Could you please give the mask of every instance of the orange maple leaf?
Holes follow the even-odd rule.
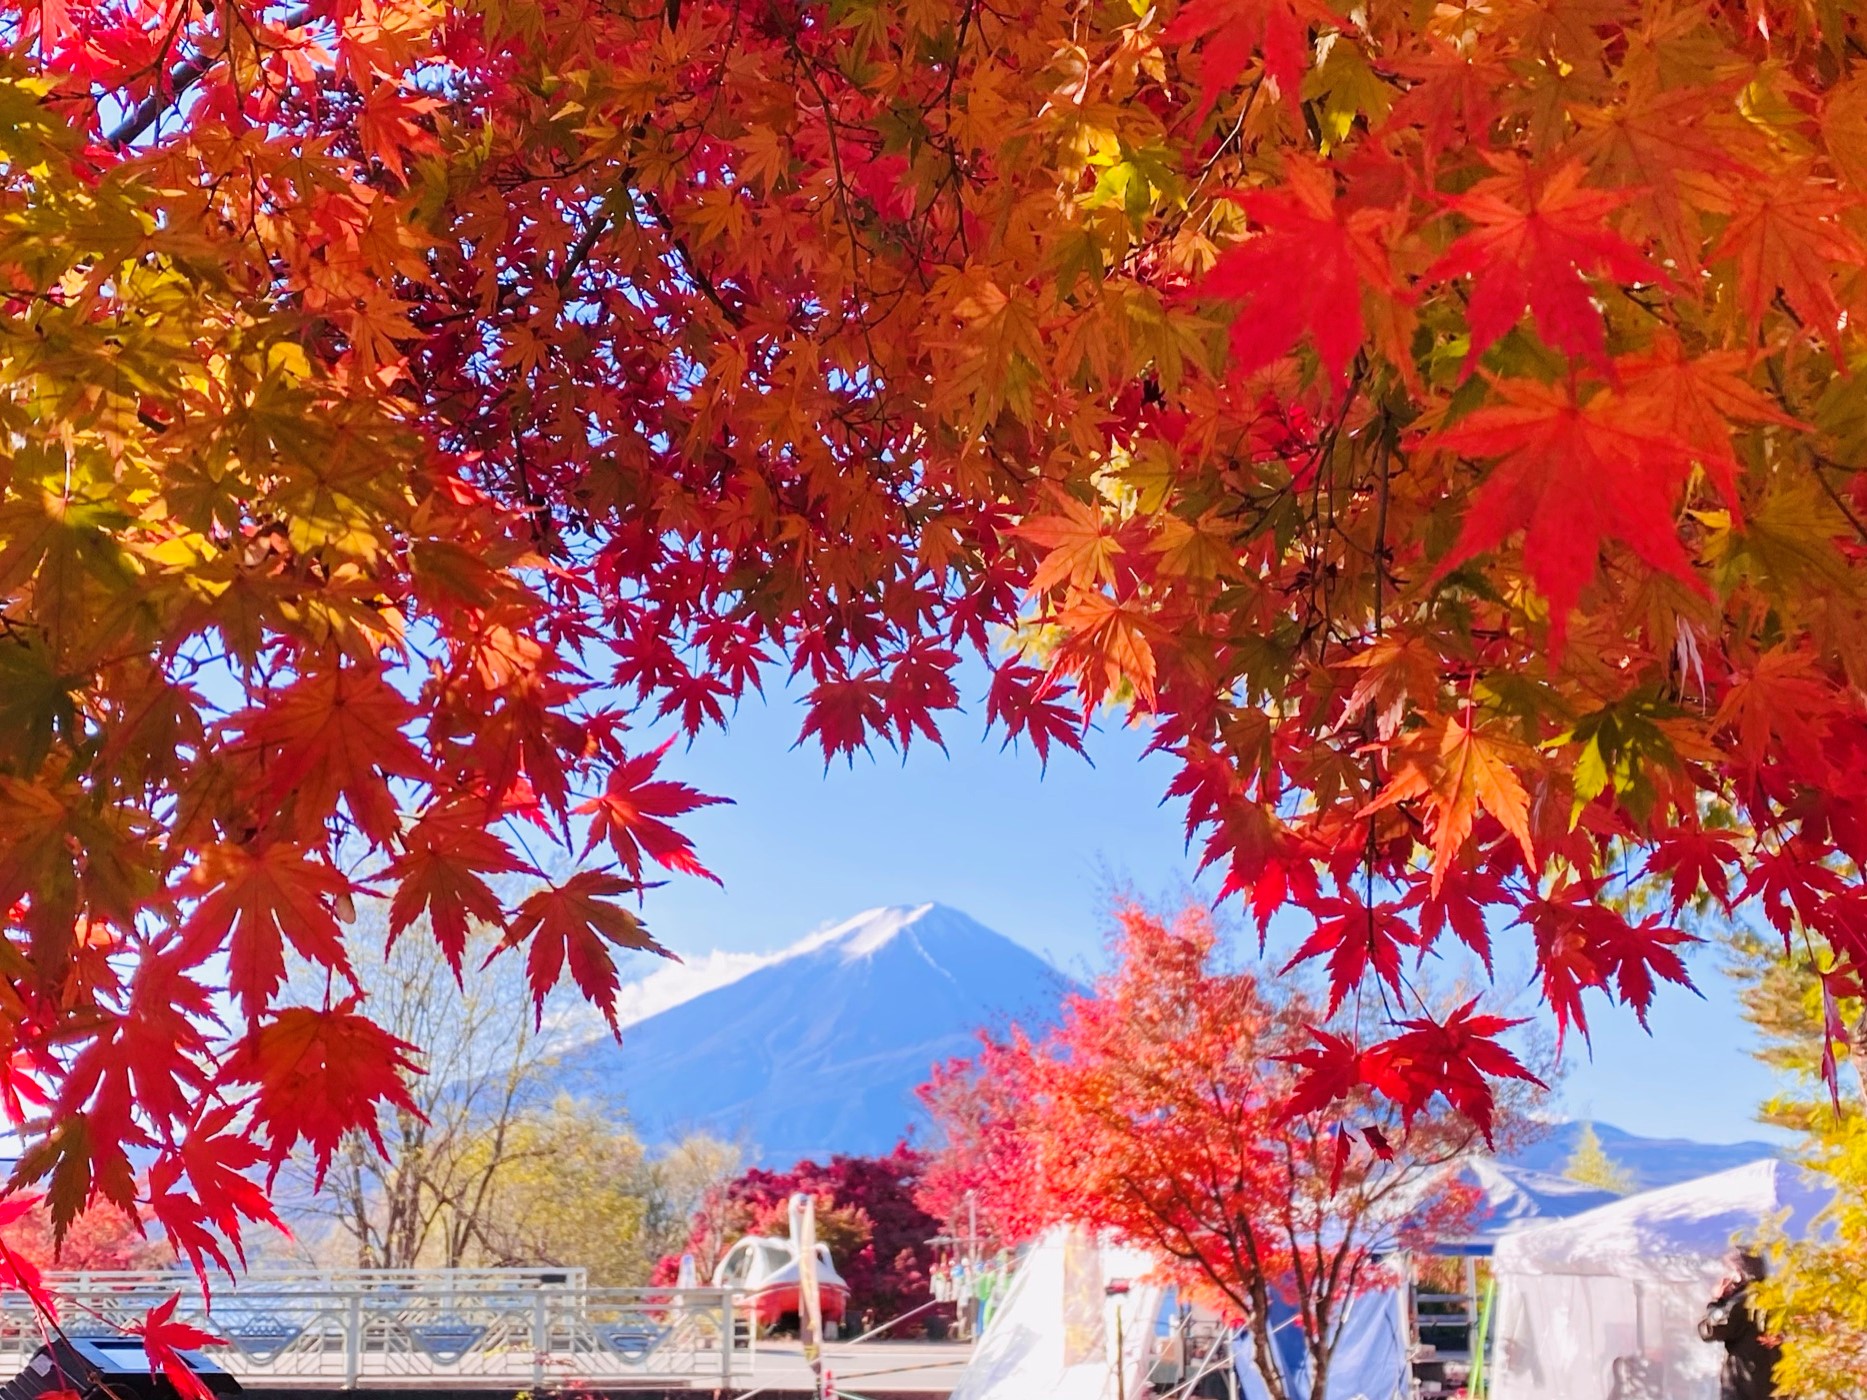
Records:
[[[1030,591],[1038,594],[1065,583],[1077,588],[1088,588],[1115,581],[1115,560],[1123,551],[1117,537],[1105,530],[1102,512],[1096,502],[1084,502],[1068,496],[1057,496],[1053,513],[1025,518],[1014,533],[1046,550],[1030,583]]]
[[[1735,262],[1737,298],[1754,336],[1779,291],[1801,322],[1822,337],[1839,361],[1843,307],[1836,291],[1836,279],[1844,270],[1867,266],[1867,251],[1842,221],[1843,216],[1860,208],[1860,200],[1816,179],[1805,170],[1788,177],[1740,186],[1738,206],[1711,256],[1714,262],[1728,257]]]
[[[1471,831],[1480,808],[1494,816],[1517,841],[1531,870],[1536,864],[1529,822],[1527,793],[1515,770],[1529,759],[1530,751],[1524,745],[1477,729],[1468,715],[1437,721],[1421,730],[1403,749],[1393,777],[1380,794],[1361,811],[1365,815],[1415,799],[1423,801],[1429,812],[1433,854],[1432,891],[1435,897]]]
[[[1397,732],[1409,704],[1424,706],[1439,688],[1444,661],[1423,634],[1391,630],[1375,640],[1366,650],[1338,664],[1342,668],[1361,672],[1342,712],[1350,721],[1369,705],[1374,706],[1377,737],[1388,740]]]
[[[1052,674],[1072,676],[1088,710],[1094,708],[1108,693],[1127,682],[1143,702],[1151,707],[1155,698],[1156,660],[1147,635],[1148,624],[1141,608],[1118,601],[1096,590],[1076,597],[1054,619],[1067,634],[1052,662]]]
[[[1752,767],[1762,764],[1773,748],[1788,752],[1811,774],[1822,774],[1830,769],[1821,749],[1831,718],[1839,708],[1835,687],[1824,674],[1818,658],[1802,650],[1779,646],[1759,656],[1748,672],[1735,677],[1712,720],[1712,732],[1734,730],[1742,759]]]
[[[1657,335],[1647,353],[1623,359],[1619,364],[1625,391],[1644,422],[1692,447],[1738,523],[1742,521],[1742,505],[1736,478],[1738,460],[1730,444],[1733,424],[1770,425],[1804,431],[1806,426],[1780,408],[1742,376],[1750,361],[1742,351],[1715,351],[1689,356],[1675,336]]]

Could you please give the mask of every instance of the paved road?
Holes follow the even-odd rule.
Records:
[[[951,1392],[972,1351],[969,1343],[877,1340],[858,1343],[829,1342],[824,1347],[826,1369],[834,1376],[838,1396],[855,1400],[868,1391],[920,1391],[942,1393]],[[807,1389],[811,1380],[798,1343],[792,1338],[760,1340],[748,1375],[742,1359],[737,1386],[742,1393],[758,1388]]]

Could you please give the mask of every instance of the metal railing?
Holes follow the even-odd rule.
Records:
[[[71,1337],[116,1333],[160,1302],[180,1293],[177,1316],[224,1340],[203,1350],[241,1381],[371,1385],[441,1381],[455,1385],[529,1385],[534,1391],[575,1381],[690,1380],[730,1386],[735,1378],[735,1293],[722,1288],[636,1289],[590,1287],[582,1270],[423,1270],[322,1272],[259,1269],[204,1296],[192,1274],[95,1272],[47,1275],[46,1283],[58,1302],[60,1328]],[[43,1340],[42,1325],[24,1294],[0,1292],[0,1375],[19,1368]]]

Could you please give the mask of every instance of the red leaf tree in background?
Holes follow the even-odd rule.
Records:
[[[163,1241],[152,1240],[137,1232],[119,1211],[103,1208],[81,1214],[55,1243],[51,1213],[40,1203],[0,1226],[0,1238],[14,1255],[40,1270],[129,1270],[161,1268],[173,1260],[173,1252]]]
[[[1314,1052],[1323,1011],[1294,991],[1221,966],[1219,941],[1205,912],[1188,909],[1169,922],[1131,905],[1120,910],[1111,971],[1087,994],[1070,998],[1055,1029],[1039,1039],[988,1036],[978,1058],[947,1065],[922,1092],[944,1140],[924,1172],[922,1198],[932,1209],[946,1208],[969,1190],[1002,1240],[1017,1241],[1054,1222],[1112,1233],[1155,1254],[1175,1281],[1249,1324],[1253,1360],[1274,1400],[1286,1395],[1270,1339],[1273,1299],[1291,1305],[1307,1345],[1314,1393],[1323,1393],[1350,1299],[1384,1278],[1378,1255],[1424,1244],[1469,1220],[1473,1195],[1456,1181],[1456,1165],[1487,1142],[1473,1115],[1514,1133],[1521,1123],[1515,1091],[1500,1115],[1493,1104],[1440,1102],[1410,1113],[1365,1090],[1352,1091],[1352,1104],[1374,1151],[1349,1154],[1343,1130],[1296,1067]],[[1529,1072],[1506,1055],[1488,1068],[1505,1083],[1529,1086]],[[1440,1066],[1428,1056],[1383,1071],[1438,1080]],[[1509,1024],[1491,1018],[1480,1030],[1493,1035]]]
[[[920,1204],[919,1189],[925,1158],[903,1143],[883,1157],[833,1155],[826,1164],[805,1160],[786,1170],[753,1168],[713,1191],[697,1212],[687,1246],[703,1278],[734,1241],[747,1234],[785,1238],[789,1231],[789,1199],[799,1191],[813,1195],[817,1205],[817,1230],[850,1290],[850,1320],[871,1312],[878,1324],[916,1311],[929,1301],[935,1250],[932,1240],[942,1232],[942,1224]],[[671,1282],[678,1272],[678,1259],[670,1256],[657,1264],[656,1281]],[[921,1325],[917,1319],[892,1335],[912,1335]]]

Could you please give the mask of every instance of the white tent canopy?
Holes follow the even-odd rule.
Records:
[[[1455,1177],[1460,1183],[1475,1188],[1479,1195],[1471,1223],[1463,1235],[1436,1241],[1432,1253],[1487,1255],[1500,1237],[1531,1223],[1572,1216],[1618,1200],[1614,1193],[1566,1178],[1517,1166],[1509,1166],[1489,1157],[1472,1157],[1461,1164]]]
[[[1146,1282],[1156,1263],[1147,1253],[1095,1240],[1076,1230],[1059,1228],[1048,1233],[1026,1253],[952,1394],[951,1400],[1114,1400],[1119,1394],[1144,1395],[1143,1370],[1161,1297],[1159,1286]],[[1129,1284],[1128,1292],[1110,1297],[1107,1286],[1118,1281]],[[1117,1370],[1127,1372],[1118,1384]]]
[[[1027,1251],[953,1395],[953,1400],[1113,1400],[1123,1389],[1115,1384],[1115,1312],[1121,1308],[1127,1395],[1142,1394],[1146,1341],[1152,1338],[1165,1291],[1140,1283],[1154,1272],[1151,1256],[1058,1228]],[[1404,1282],[1367,1291],[1348,1306],[1327,1396],[1313,1400],[1397,1400],[1411,1393],[1410,1335]],[[1500,1233],[1528,1221],[1543,1221],[1618,1198],[1568,1180],[1478,1157],[1461,1164],[1457,1179],[1477,1188],[1481,1200],[1467,1236],[1443,1242],[1447,1253],[1487,1254]],[[1289,1394],[1310,1400],[1307,1355],[1290,1307],[1279,1301],[1273,1308],[1274,1350]],[[1262,1396],[1263,1390],[1246,1347],[1237,1360],[1243,1395]],[[1118,1302],[1105,1298],[1105,1283],[1118,1278],[1136,1281],[1132,1291]],[[1421,1196],[1444,1189],[1443,1178],[1421,1185]]]
[[[1828,1198],[1786,1163],[1768,1160],[1627,1198],[1571,1217],[1506,1233],[1497,1243],[1492,1261],[1498,1281],[1497,1348],[1492,1394],[1499,1400],[1605,1400],[1632,1391],[1636,1380],[1673,1400],[1716,1400],[1721,1349],[1698,1339],[1696,1324],[1726,1271],[1733,1244],[1777,1220],[1791,1237],[1805,1235]]]
[[[1770,1158],[1697,1179],[1627,1197],[1558,1222],[1540,1224],[1506,1234],[1496,1246],[1495,1261],[1498,1272],[1633,1277],[1716,1284],[1735,1239],[1787,1211],[1786,1233],[1797,1238],[1807,1233],[1814,1215],[1828,1203],[1829,1193],[1809,1185],[1798,1168]]]

